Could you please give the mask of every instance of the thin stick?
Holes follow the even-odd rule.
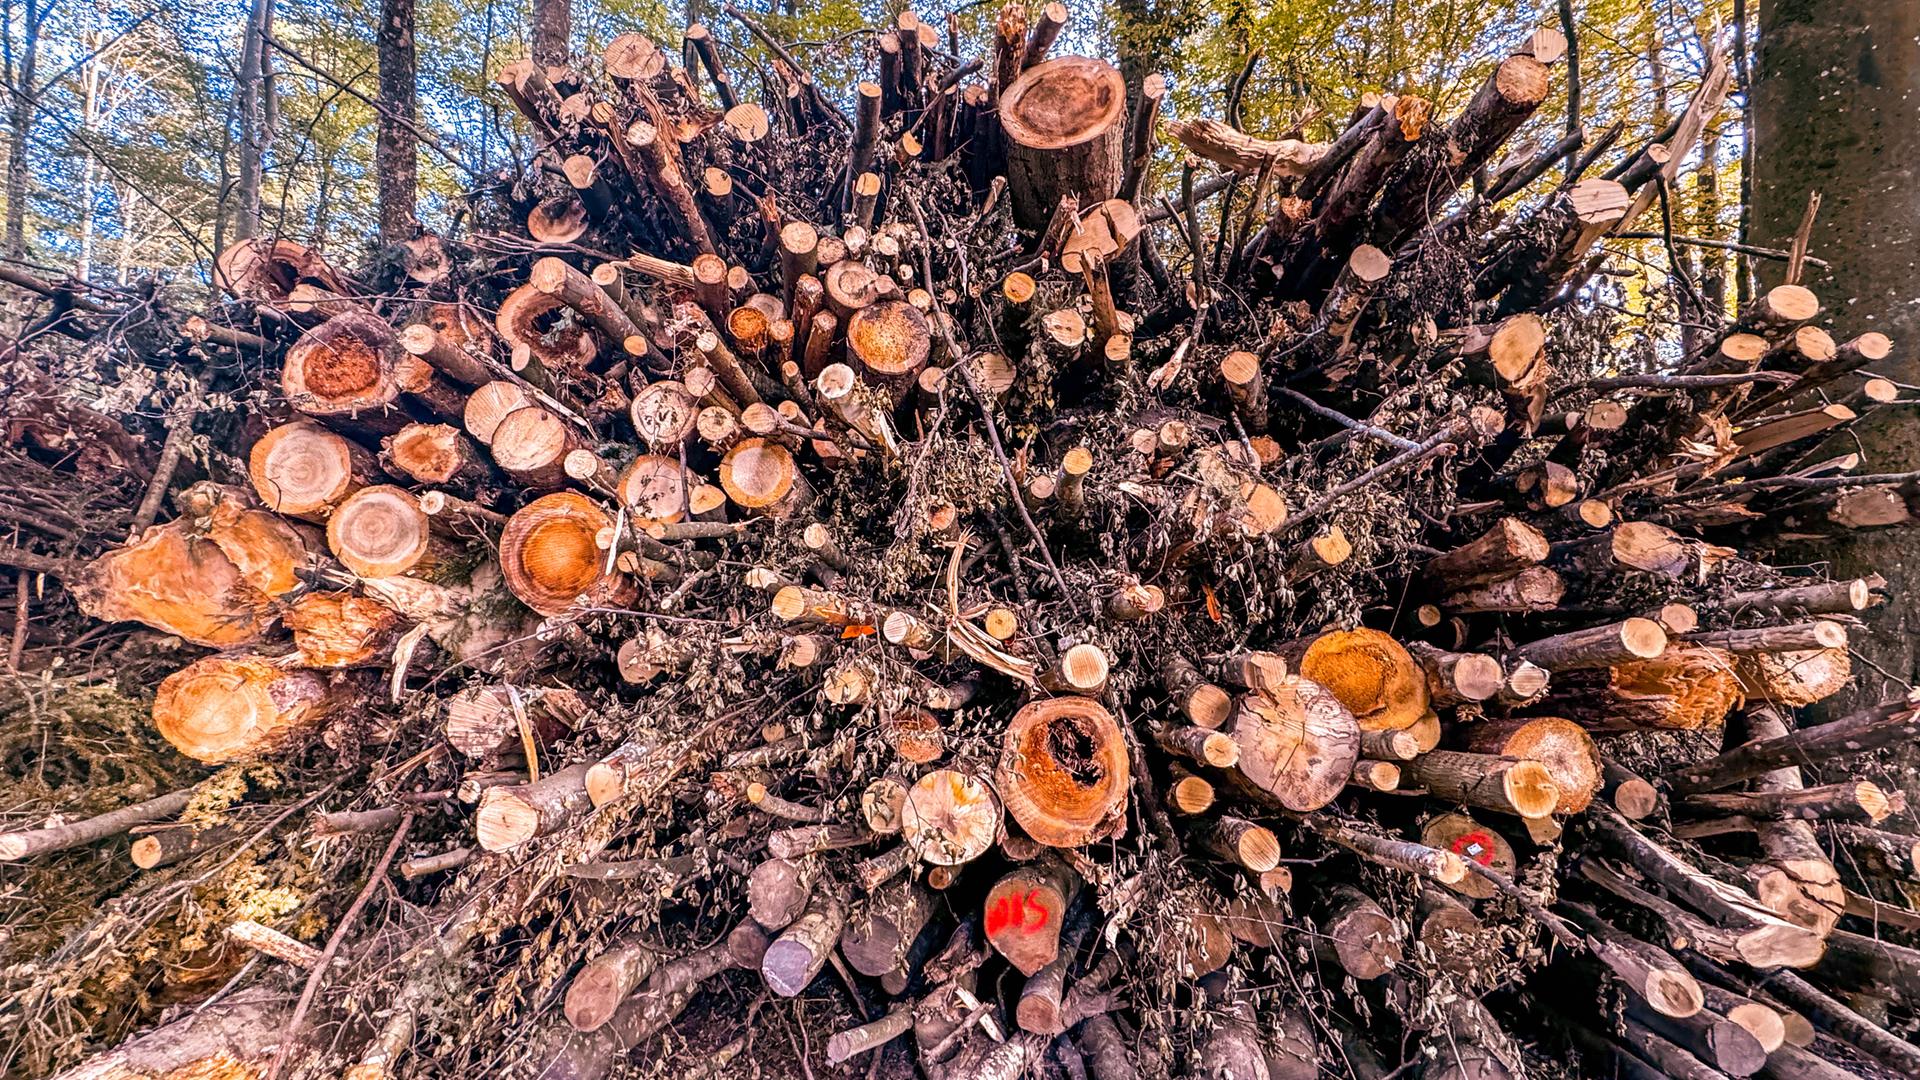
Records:
[[[1813,227],[1821,204],[1821,193],[1817,190],[1809,192],[1807,205],[1800,223],[1792,239],[1785,278],[1785,285],[1798,285],[1802,279]]]
[[[1617,376],[1594,379],[1578,385],[1577,389],[1595,391],[1638,388],[1651,389],[1699,389],[1742,385],[1755,382],[1787,383],[1798,379],[1797,373],[1767,371],[1701,375],[1649,374]],[[1572,391],[1577,387],[1569,387],[1563,393]]]
[[[298,1033],[326,972],[344,939],[378,886],[384,881],[387,870],[400,849],[414,820],[414,815],[408,814],[400,823],[377,865],[329,938],[305,984],[295,1010],[284,1032],[280,1046],[266,1075],[266,1080],[277,1080],[296,1041]]]
[[[16,584],[17,594],[14,624],[8,658],[9,669],[15,674],[19,674],[23,663],[28,629],[30,591],[29,586],[30,572],[23,570],[17,573]]]
[[[1343,427],[1368,436],[1402,450],[1418,449],[1420,444],[1385,430],[1347,416],[1321,404],[1301,393],[1285,386],[1275,387],[1280,393],[1297,402],[1310,411]]]
[[[1792,252],[1737,242],[1675,235],[1671,240],[1677,244],[1726,251],[1757,258],[1779,261],[1786,261],[1792,258]],[[1628,231],[1613,234],[1612,239],[1632,239],[1645,240],[1664,239],[1661,233],[1641,231]],[[1803,259],[1806,264],[1825,269],[1831,265],[1825,260],[1807,254]]]
[[[776,57],[804,79],[804,83],[814,107],[846,129],[851,130],[853,125],[846,115],[828,98],[820,90],[810,71],[751,17],[729,3],[722,8],[725,13],[739,22]]]
[[[1309,520],[1328,510],[1342,498],[1386,475],[1416,463],[1448,446],[1462,434],[1461,429],[1469,422],[1460,418],[1425,441],[1330,491],[1327,495],[1287,522],[1288,529]]]
[[[191,382],[189,388],[176,402],[173,414],[169,417],[167,434],[158,460],[144,496],[136,511],[130,532],[130,538],[137,537],[154,523],[158,510],[180,461],[187,441],[192,436],[192,425],[202,405],[198,380]]]

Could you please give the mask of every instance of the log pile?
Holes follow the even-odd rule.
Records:
[[[1869,405],[1807,400],[1895,347],[1873,332],[1836,345],[1808,287],[1773,286],[1657,374],[1608,374],[1587,358],[1663,328],[1595,303],[1609,242],[1641,219],[1699,132],[1684,123],[1605,170],[1576,143],[1527,154],[1508,147],[1552,90],[1566,42],[1544,29],[1518,44],[1454,116],[1414,96],[1368,97],[1328,139],[1266,138],[1205,117],[1162,123],[1163,81],[1130,87],[1104,59],[1053,55],[1066,9],[1006,6],[977,61],[909,13],[874,34],[872,78],[839,95],[748,16],[727,12],[772,76],[756,101],[713,27],[688,27],[682,53],[632,33],[570,67],[507,64],[496,85],[534,133],[539,157],[476,196],[471,234],[421,237],[358,275],[289,240],[236,244],[218,262],[227,302],[184,322],[153,358],[256,399],[208,477],[173,493],[178,514],[100,552],[12,547],[0,561],[53,578],[92,619],[142,624],[197,651],[153,689],[152,726],[186,759],[286,775],[266,832],[189,815],[185,789],[97,816],[0,833],[0,860],[56,860],[137,829],[127,906],[275,834],[338,874],[306,885],[317,906],[274,909],[223,927],[222,958],[260,956],[215,1003],[103,1047],[66,1076],[517,1075],[595,1080],[630,1055],[686,1053],[684,1075],[715,1075],[743,1053],[774,1075],[1303,1077],[1336,1074],[1844,1077],[1920,1073],[1911,1031],[1920,975],[1909,896],[1920,862],[1899,789],[1873,781],[1867,756],[1920,734],[1920,698],[1897,698],[1818,724],[1798,713],[1851,685],[1847,639],[1885,598],[1877,580],[1827,580],[1765,562],[1796,535],[1905,524],[1920,485],[1814,452]],[[1687,116],[1716,111],[1726,78],[1718,59]],[[1170,177],[1151,163],[1164,134],[1189,154]]]

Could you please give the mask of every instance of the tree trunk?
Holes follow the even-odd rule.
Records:
[[[239,163],[235,191],[238,207],[235,218],[233,235],[236,240],[252,239],[258,233],[261,222],[265,150],[271,139],[267,93],[267,69],[269,63],[265,38],[271,26],[274,0],[253,0],[244,30],[238,84]]]
[[[571,15],[570,0],[534,0],[532,10],[531,45],[532,59],[542,67],[566,65],[568,59]]]
[[[8,64],[11,94],[9,117],[10,139],[6,178],[6,252],[11,259],[20,260],[26,255],[25,221],[31,181],[29,152],[36,109],[34,96],[41,28],[49,10],[36,0],[26,0],[18,65]]]
[[[1902,346],[1876,373],[1901,381],[1920,379],[1920,309],[1911,304],[1911,253],[1920,235],[1920,188],[1912,183],[1910,163],[1920,154],[1920,8],[1905,0],[1767,0],[1760,4],[1759,66],[1752,87],[1755,130],[1752,243],[1785,247],[1795,232],[1811,189],[1826,195],[1812,238],[1814,251],[1832,264],[1823,279],[1808,282],[1854,325],[1884,332]],[[1836,716],[1887,696],[1893,680],[1911,682],[1920,666],[1919,616],[1908,606],[1891,605],[1855,643],[1871,662],[1859,667],[1884,673],[1886,678],[1865,677],[1831,706]],[[1920,583],[1909,534],[1889,529],[1844,535],[1794,555],[1806,561],[1831,559],[1835,577],[1881,573],[1897,595]],[[1905,410],[1880,410],[1849,429],[1846,449],[1862,451],[1868,472],[1892,472],[1920,468],[1920,418]],[[1778,279],[1780,263],[1763,263],[1759,270]]]
[[[416,111],[416,52],[414,36],[415,0],[383,0],[378,37],[379,98],[380,104],[375,166],[378,175],[380,240],[385,247],[411,239],[414,234],[418,137],[414,127]]]

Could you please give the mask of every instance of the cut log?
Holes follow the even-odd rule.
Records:
[[[1638,1003],[1654,1015],[1665,1018],[1685,1018],[1700,1015],[1705,997],[1700,984],[1675,958],[1659,948],[1618,929],[1590,909],[1579,904],[1563,902],[1559,906],[1588,934],[1594,955],[1631,990]]]
[[[1362,733],[1358,722],[1333,692],[1306,678],[1287,676],[1244,695],[1230,727],[1233,761],[1209,760],[1203,747],[1195,760],[1220,767],[1237,767],[1237,772],[1263,797],[1297,813],[1315,810],[1332,801],[1347,783],[1360,754]]]
[[[1697,810],[1769,820],[1844,820],[1876,825],[1896,809],[1896,799],[1871,781],[1854,781],[1798,790],[1762,792],[1697,794],[1684,797],[1684,804]]]
[[[582,439],[566,420],[544,408],[530,405],[512,411],[500,419],[488,437],[494,462],[520,485],[537,490],[549,490],[565,486],[570,479],[565,464],[569,453],[586,448]]]
[[[1337,885],[1327,891],[1318,925],[1320,936],[1315,939],[1317,948],[1328,961],[1334,963],[1354,978],[1365,981],[1378,978],[1393,970],[1404,957],[1398,926],[1371,898],[1351,886]]]
[[[903,810],[902,835],[923,861],[938,866],[958,866],[986,854],[1001,829],[1002,807],[991,787],[971,774],[951,769],[938,769],[925,774],[911,788]]]
[[[805,911],[769,945],[761,962],[761,972],[769,989],[783,997],[794,997],[801,993],[825,965],[840,938],[847,919],[847,900],[837,886],[825,884],[817,888]]]
[[[643,936],[631,936],[619,940],[589,960],[569,985],[562,1008],[568,1021],[576,1030],[590,1033],[611,1020],[622,1002],[659,967],[662,957]]]
[[[811,488],[800,473],[791,452],[778,442],[763,438],[749,438],[740,440],[725,456],[719,470],[720,483],[731,501],[742,508],[776,517],[788,517],[802,509],[814,498]]]
[[[1596,807],[1586,816],[1592,831],[1625,857],[1643,876],[1696,908],[1713,924],[1735,933],[1734,947],[1745,962],[1755,967],[1809,967],[1817,961],[1824,950],[1823,936],[1786,920],[1745,892],[1700,872],[1645,836],[1606,807]]]
[[[421,394],[431,403],[464,403],[464,399],[443,385],[436,385],[433,370],[423,361],[400,348],[394,331],[383,321],[369,313],[355,311],[333,317],[306,334],[288,350],[282,372],[282,390],[296,409],[311,416],[353,421],[374,430],[394,431],[410,419],[398,409],[403,392]]]
[[[1105,708],[1090,698],[1066,696],[1032,702],[1015,714],[1005,733],[997,774],[997,789],[1008,813],[1032,839],[1054,847],[1078,847],[1113,833],[1122,823],[1130,782],[1129,754],[1119,726]]]
[[[1303,644],[1298,642],[1281,651],[1303,678],[1325,687],[1351,712],[1362,730],[1401,729],[1415,724],[1430,708],[1424,671],[1403,646],[1380,631],[1362,628],[1322,634]]]
[[[360,577],[375,579],[406,575],[433,580],[447,573],[459,552],[433,525],[433,520],[420,509],[416,495],[393,485],[375,485],[358,490],[341,503],[327,519],[327,545],[339,561]]]
[[[1510,877],[1516,872],[1517,858],[1509,842],[1496,831],[1463,814],[1447,813],[1434,816],[1421,828],[1421,843],[1430,848],[1448,852]],[[1455,882],[1441,882],[1454,892],[1476,899],[1489,899],[1498,892],[1492,882],[1478,874],[1468,873]]]
[[[612,518],[593,501],[574,492],[559,492],[534,500],[510,518],[500,537],[500,567],[509,591],[541,615],[556,616],[578,604],[619,606],[631,592],[632,584],[624,575],[608,572],[606,554],[597,546],[596,536],[613,525]]]
[[[195,662],[162,680],[153,703],[153,723],[162,736],[184,754],[208,765],[250,760],[292,748],[315,732],[328,718],[356,706],[363,699],[358,684],[310,671],[283,668],[262,658],[210,656]]]
[[[1016,869],[1001,877],[988,891],[983,908],[983,925],[988,943],[1024,975],[1031,976],[1056,958],[1067,911],[1082,882],[1063,862],[1050,857]]]
[[[1518,647],[1513,654],[1514,658],[1554,672],[1578,668],[1602,667],[1660,656],[1667,648],[1667,634],[1658,624],[1649,619],[1631,618],[1622,622],[1585,629],[1527,643]]]
[[[863,902],[856,904],[843,933],[840,945],[849,966],[863,974],[876,977],[904,971],[908,962],[908,955],[921,931],[933,914],[933,897],[923,884],[910,880],[900,880],[876,891]]]
[[[1407,644],[1409,651],[1420,664],[1426,676],[1430,706],[1441,708],[1488,700],[1500,692],[1505,682],[1505,673],[1498,659],[1484,654],[1450,652],[1424,642],[1415,641]]]
[[[1677,793],[1694,794],[1719,790],[1774,770],[1821,762],[1837,756],[1861,754],[1914,740],[1920,733],[1920,694],[1896,697],[1829,723],[1760,738],[1693,765],[1675,771],[1669,778]]]
[[[1560,796],[1554,814],[1578,814],[1586,809],[1601,784],[1600,757],[1592,739],[1579,725],[1559,718],[1543,717],[1480,722],[1467,728],[1463,741],[1464,748],[1479,753],[1537,761],[1545,765]]]
[[[1447,597],[1443,603],[1448,610],[1459,614],[1544,612],[1556,609],[1565,595],[1566,585],[1560,574],[1546,566],[1534,566],[1522,570],[1510,577],[1503,578],[1464,590]]]
[[[1007,173],[1017,219],[1025,229],[1044,227],[1056,207],[1069,197],[1086,207],[1110,199],[1117,193],[1123,174],[1123,152],[1127,92],[1119,70],[1103,61],[1084,57],[1063,57],[1032,65],[1001,93],[997,114],[1007,141]]]
[[[1407,784],[1424,788],[1437,798],[1527,818],[1545,818],[1554,812],[1562,797],[1547,766],[1537,761],[1503,758],[1491,755],[1433,750],[1405,764],[1403,774]]]
[[[482,794],[475,815],[475,830],[477,841],[482,850],[492,852],[510,850],[538,837],[548,835],[577,819],[593,808],[593,803],[587,792],[586,779],[591,763],[582,762],[529,783],[489,788]]]
[[[1551,549],[1544,535],[1531,526],[1514,518],[1503,518],[1493,528],[1472,542],[1429,560],[1422,573],[1437,586],[1449,592],[1455,592],[1509,577],[1546,559]]]
[[[257,441],[249,452],[248,469],[251,484],[265,506],[276,513],[321,522],[332,509],[357,490],[372,482],[379,471],[372,454],[348,439],[309,421],[278,425]]]

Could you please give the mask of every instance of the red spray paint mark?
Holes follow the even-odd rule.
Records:
[[[1450,847],[1454,853],[1469,858],[1483,866],[1491,866],[1496,850],[1492,837],[1488,833],[1475,831],[1456,838]]]
[[[1041,889],[1035,888],[1028,892],[1024,898],[1015,894],[1007,894],[1000,897],[986,914],[986,933],[990,936],[997,936],[1004,931],[1013,930],[1022,933],[1032,933],[1042,929],[1047,925],[1050,916],[1047,908],[1036,900]]]

